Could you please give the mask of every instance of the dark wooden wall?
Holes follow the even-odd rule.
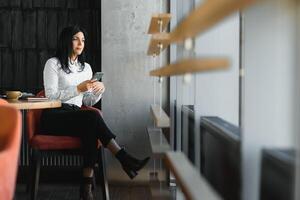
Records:
[[[59,34],[62,29],[68,25],[79,24],[87,30],[88,36],[87,51],[88,61],[91,65],[94,71],[101,71],[101,0],[0,0],[0,92],[2,93],[7,90],[16,89],[23,91],[35,93],[43,87],[42,73],[46,60],[54,54]]]

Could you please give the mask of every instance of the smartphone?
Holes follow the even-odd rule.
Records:
[[[93,76],[91,80],[95,80],[100,81],[102,78],[104,74],[103,72],[96,72]]]

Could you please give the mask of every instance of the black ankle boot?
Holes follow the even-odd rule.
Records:
[[[122,166],[122,167],[129,177],[132,179],[138,174],[137,171],[138,171],[144,167],[150,158],[148,157],[142,160],[139,160],[135,158],[130,155],[122,148],[121,150],[117,152],[116,157],[120,162]]]
[[[93,183],[93,177],[84,177],[83,176],[82,181],[80,185],[80,200],[94,200],[94,196],[92,191]]]

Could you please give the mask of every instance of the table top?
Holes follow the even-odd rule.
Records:
[[[61,101],[57,100],[50,100],[36,101],[18,100],[6,100],[10,103],[9,104],[17,108],[18,109],[26,110],[27,109],[37,109],[54,108],[61,107]]]

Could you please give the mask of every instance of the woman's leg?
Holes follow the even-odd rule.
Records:
[[[97,146],[97,139],[100,139],[101,143],[113,153],[120,162],[123,168],[130,178],[135,178],[133,177],[137,175],[137,171],[141,169],[145,165],[149,158],[142,160],[138,160],[131,156],[123,149],[122,150],[115,140],[115,136],[110,130],[104,121],[101,115],[97,112],[89,110],[78,110],[76,111],[60,111],[50,112],[46,113],[43,121],[46,122],[43,125],[45,130],[44,132],[54,133],[58,135],[67,135],[78,136],[81,138],[84,161],[84,176],[91,176],[93,168],[97,160],[98,151]]]
[[[109,143],[107,144],[106,148],[109,149],[112,154],[115,155],[121,150],[121,148],[115,140],[116,139],[111,139]]]
[[[76,136],[81,138],[83,159],[84,161],[80,191],[80,198],[85,199],[93,199],[92,186],[94,173],[93,168],[96,162],[97,156],[97,137],[94,130],[96,125],[96,120],[94,120],[94,115],[87,112],[83,112],[70,109],[64,107],[60,109],[54,109],[48,110],[42,114],[41,123],[41,132],[45,134],[71,136]]]
[[[113,155],[119,160],[124,170],[131,179],[135,177],[137,175],[137,171],[138,171],[145,166],[149,159],[149,157],[146,158],[142,160],[137,159],[132,156],[119,146],[115,139],[115,137],[116,137],[108,127],[104,121],[102,117],[98,112],[90,111],[89,114],[91,115],[89,121],[93,122],[90,127],[92,128],[91,132],[88,133],[91,133],[93,129],[95,133],[90,135],[96,135],[95,137],[100,139],[100,140],[104,146],[105,147],[110,150]],[[97,140],[92,137],[92,141],[90,141],[90,143]],[[92,126],[93,123],[96,126]]]

